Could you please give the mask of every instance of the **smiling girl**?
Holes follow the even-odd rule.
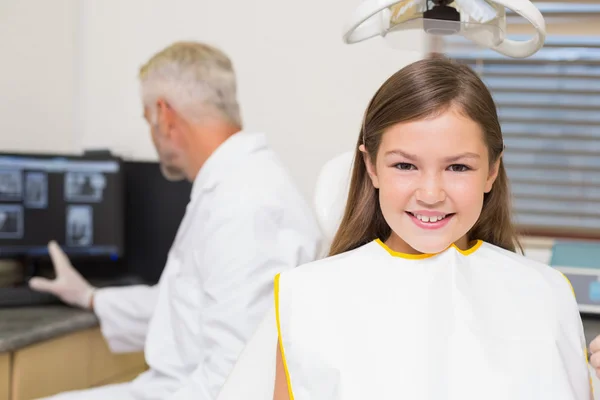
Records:
[[[560,272],[517,254],[518,240],[511,220],[508,181],[502,159],[504,144],[495,104],[486,86],[470,68],[435,55],[405,67],[384,83],[368,105],[357,144],[349,196],[343,218],[332,245],[329,257],[279,274],[275,280],[276,317],[279,341],[276,362],[275,400],[433,399],[474,400],[587,400],[591,398],[582,323],[570,284]]]

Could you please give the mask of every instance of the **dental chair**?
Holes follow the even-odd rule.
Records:
[[[314,204],[317,220],[323,233],[324,238],[323,243],[323,252],[322,256],[326,256],[343,216],[350,184],[354,152],[348,151],[341,154],[328,161],[321,169],[317,179],[314,197]]]

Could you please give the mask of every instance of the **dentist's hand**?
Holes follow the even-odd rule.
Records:
[[[590,344],[590,364],[594,369],[598,378],[600,378],[600,334]]]
[[[52,241],[48,246],[50,256],[54,266],[56,278],[52,281],[45,278],[37,277],[30,279],[29,286],[33,289],[38,291],[50,293],[58,297],[64,302],[71,305],[86,309],[92,309],[92,300],[95,288],[86,281],[72,265],[69,259],[56,242]]]

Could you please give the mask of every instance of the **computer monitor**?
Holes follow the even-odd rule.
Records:
[[[12,154],[0,153],[0,258],[33,258],[47,256],[47,245],[50,240],[55,240],[71,258],[106,258],[115,260],[122,257],[124,252],[124,181],[121,160],[109,157],[103,159],[68,156],[29,154]]]
[[[158,282],[166,263],[169,251],[172,245],[190,199],[192,184],[186,180],[174,182],[165,179],[157,162],[133,161],[124,162],[124,168],[126,179],[126,253],[124,266],[121,270],[142,278],[147,282],[152,284]]]

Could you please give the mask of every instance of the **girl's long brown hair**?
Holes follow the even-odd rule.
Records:
[[[489,153],[490,167],[501,157],[504,147],[502,134],[495,104],[488,89],[478,76],[467,66],[438,55],[434,55],[409,65],[397,72],[386,81],[373,97],[365,113],[361,131],[357,141],[350,187],[345,211],[339,228],[332,242],[329,255],[336,255],[356,248],[378,238],[385,241],[390,236],[391,230],[384,218],[379,205],[378,192],[372,185],[359,145],[365,144],[370,160],[375,161],[383,133],[386,129],[398,123],[428,118],[444,112],[450,107],[455,106],[482,128]],[[498,174],[491,191],[485,195],[481,215],[468,234],[469,240],[479,239],[514,252],[519,244],[511,218],[511,206],[509,184],[504,166],[501,159]]]

